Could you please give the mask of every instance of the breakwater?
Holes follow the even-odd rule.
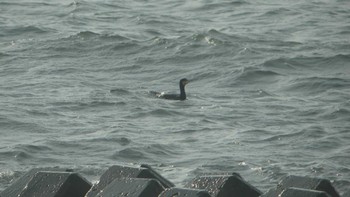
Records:
[[[138,167],[120,166],[116,165],[111,167],[103,173],[99,180],[96,184],[92,184],[86,179],[79,174],[68,170],[53,168],[36,168],[29,171],[6,189],[0,193],[0,197],[94,197],[194,197],[290,197],[341,197],[329,180],[320,178],[296,176],[287,176],[275,187],[264,193],[254,186],[244,180],[242,176],[237,173],[232,173],[208,175],[199,176],[194,178],[183,187],[178,187],[158,173],[148,165],[144,164]],[[350,190],[342,197],[349,197]]]

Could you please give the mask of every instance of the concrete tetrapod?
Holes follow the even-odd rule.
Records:
[[[188,187],[198,189],[203,189],[209,192],[210,195],[214,197],[233,197],[231,196],[238,197],[258,197],[263,193],[242,179],[242,177],[238,174],[234,173],[233,175],[227,175],[221,176],[223,175],[211,176],[201,176],[194,179],[186,186]]]
[[[203,190],[192,189],[178,188],[167,188],[158,196],[161,197],[211,197],[207,191]]]
[[[29,197],[33,196],[58,197],[84,197],[87,192],[91,187],[91,184],[83,178],[77,173],[64,172],[60,172],[56,171],[55,172],[41,171],[32,170],[2,192],[0,196],[7,197]]]
[[[138,168],[125,166],[121,166],[115,165],[110,167],[101,177],[99,181],[95,186],[94,184],[88,193],[87,193],[86,197],[94,197],[115,179],[130,178],[139,178],[154,179],[158,181],[162,186],[162,187],[167,188],[174,187],[174,184],[173,184],[169,181],[160,175],[149,166],[143,164]]]
[[[97,197],[131,197],[157,197],[164,189],[158,181],[154,179],[129,178],[124,178],[126,179],[116,179],[113,181],[101,191],[95,196]]]
[[[295,188],[306,189],[320,191],[326,192],[330,197],[341,197],[332,185],[329,180],[325,179],[307,177],[297,176],[296,176],[291,175],[286,177],[278,184],[276,188],[270,189],[269,191],[262,195],[262,197],[277,197],[285,190],[292,187]]]

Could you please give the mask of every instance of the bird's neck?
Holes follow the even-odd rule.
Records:
[[[181,84],[180,85],[180,96],[182,99],[186,99],[185,87]]]

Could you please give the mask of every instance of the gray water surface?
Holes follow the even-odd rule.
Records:
[[[138,1],[88,0],[84,1],[0,0],[0,190],[4,189],[25,172],[34,167],[54,166],[74,169],[93,182],[110,166],[116,164],[130,165],[149,164],[169,180],[180,186],[197,175],[208,173],[238,172],[249,182],[264,192],[286,175],[296,175],[329,178],[341,194],[350,189],[350,178],[350,2],[341,0],[289,1],[220,1],[216,0],[176,1]],[[178,92],[178,81],[185,77],[191,81],[186,88],[188,100],[184,101],[169,101],[154,97],[149,91]]]

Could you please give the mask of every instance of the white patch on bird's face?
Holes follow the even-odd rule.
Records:
[[[185,85],[189,83],[189,81],[183,81],[182,84]]]
[[[165,93],[166,92],[161,92],[155,95],[158,97],[162,97]]]

